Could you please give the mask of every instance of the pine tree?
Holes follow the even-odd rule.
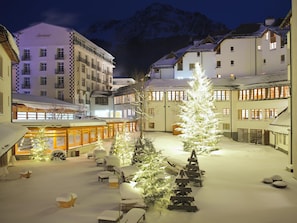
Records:
[[[49,146],[49,142],[47,137],[46,136],[45,132],[45,128],[40,128],[35,136],[32,141],[33,143],[33,148],[31,149],[32,159],[40,161],[46,161],[50,159],[48,152]]]
[[[170,201],[170,197],[172,193],[172,187],[173,181],[170,177],[166,175],[165,168],[165,162],[162,156],[160,151],[156,151],[151,140],[147,139],[148,138],[143,138],[143,147],[141,155],[137,158],[142,162],[137,163],[139,170],[136,174],[133,179],[136,183],[136,187],[140,188],[143,193],[144,200],[145,204],[149,207],[162,208],[167,207]]]
[[[125,128],[123,132],[119,132],[116,134],[115,141],[113,147],[113,154],[117,156],[120,160],[120,164],[121,166],[130,165],[132,161],[133,154],[134,148],[133,144],[131,142],[131,137],[129,133]]]
[[[193,149],[200,153],[207,152],[217,149],[217,145],[219,137],[218,130],[218,120],[214,111],[214,100],[212,88],[212,85],[209,79],[206,77],[199,64],[197,63],[194,70],[193,75],[193,80],[189,82],[190,89],[187,92],[187,100],[185,100],[181,106],[180,115],[181,121],[179,124],[180,128],[178,129],[182,132],[181,136],[183,141],[185,151],[192,151]]]

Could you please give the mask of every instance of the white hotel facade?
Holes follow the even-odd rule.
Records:
[[[265,25],[261,24],[251,24],[243,25],[226,36],[216,37],[208,37],[199,41],[195,41],[192,45],[166,55],[152,65],[149,73],[150,79],[143,84],[146,94],[145,112],[150,116],[145,122],[145,131],[173,131],[175,124],[179,122],[179,105],[186,97],[187,84],[192,75],[192,70],[196,62],[200,63],[205,72],[206,76],[210,78],[213,83],[216,109],[220,122],[219,128],[223,134],[241,142],[247,142],[271,145],[287,152],[289,143],[288,126],[270,125],[280,113],[284,113],[288,106],[288,99],[290,95],[290,85],[287,72],[289,61],[289,55],[286,42],[286,34],[289,29],[281,29],[277,26],[272,25],[275,20],[267,20]],[[115,112],[122,114],[122,118],[135,118],[135,112],[131,102],[136,94],[131,90],[137,86],[130,87],[120,88],[114,96]]]
[[[40,23],[14,33],[16,42],[20,52],[20,60],[16,70],[16,75],[13,81],[13,89],[16,93],[50,97],[75,104],[80,106],[81,115],[89,115],[91,97],[93,92],[98,91],[110,91],[112,87],[114,63],[114,57],[109,53],[86,38],[74,30],[62,27],[44,23]]]

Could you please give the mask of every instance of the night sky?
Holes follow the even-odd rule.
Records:
[[[99,20],[122,19],[130,17],[137,11],[145,9],[149,5],[155,2],[168,4],[179,9],[192,12],[199,12],[205,15],[215,22],[221,22],[231,29],[235,28],[242,23],[257,22],[263,22],[266,17],[282,18],[285,17],[291,8],[291,0],[250,0],[246,1],[236,0],[161,0],[157,1],[151,0],[85,0],[81,2],[66,0],[28,0],[24,1],[14,0],[3,0],[1,3],[0,24],[4,25],[10,32],[16,32],[36,23],[43,22],[72,28],[80,32],[90,25]]]

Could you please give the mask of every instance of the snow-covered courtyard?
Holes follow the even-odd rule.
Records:
[[[195,223],[199,222],[204,223],[234,223],[269,223],[278,222],[295,223],[297,219],[297,180],[293,178],[291,173],[286,170],[288,159],[287,155],[268,146],[243,143],[238,143],[223,137],[219,145],[221,149],[210,154],[198,156],[200,169],[206,170],[203,180],[203,187],[192,187],[192,195],[195,199],[195,204],[200,210],[196,212],[189,212],[178,210],[169,210],[165,209],[160,212],[152,209],[147,210],[145,223],[173,223],[180,222]],[[66,223],[92,223],[97,222],[97,217],[102,210],[118,210],[120,198],[119,189],[109,187],[107,182],[98,182],[97,174],[99,170],[93,159],[88,159],[85,153],[78,157],[71,157],[64,161],[39,162],[28,160],[16,161],[15,165],[8,168],[9,175],[0,177],[0,222],[11,223],[20,222],[25,223],[30,222],[51,223],[55,222]],[[182,151],[182,144],[178,136],[174,136],[169,133],[151,132],[144,135],[152,139],[157,149],[162,151],[163,155],[178,162],[186,163],[191,153]],[[59,208],[56,203],[56,197],[65,192],[74,192],[78,196],[76,204],[73,208]],[[267,184],[262,183],[263,178],[273,175],[280,175],[289,186],[284,189],[279,189]],[[18,174],[24,170],[32,170],[32,177],[27,179],[21,179]]]

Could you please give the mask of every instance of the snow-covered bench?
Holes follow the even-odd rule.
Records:
[[[140,208],[133,208],[130,210],[125,214],[124,215],[122,219],[121,218],[121,222],[126,223],[137,223],[141,221],[142,220],[144,221],[145,220],[145,216],[146,212],[144,209]]]
[[[145,203],[144,202],[142,194],[140,190],[134,187],[129,183],[123,182],[125,183],[120,184],[120,194],[121,198],[120,205],[122,211],[126,212],[132,209],[133,208],[139,208],[146,209],[147,207]]]
[[[24,171],[20,172],[20,177],[23,178],[30,178],[32,173],[32,171],[30,170],[26,171]]]
[[[56,201],[59,207],[65,208],[74,207],[74,205],[77,199],[77,195],[74,193],[64,193],[66,194],[62,194],[56,198]]]
[[[129,165],[131,166],[115,167],[114,166],[114,170],[120,177],[121,180],[122,178],[122,182],[130,182],[136,173],[139,169],[138,167],[134,165]]]

